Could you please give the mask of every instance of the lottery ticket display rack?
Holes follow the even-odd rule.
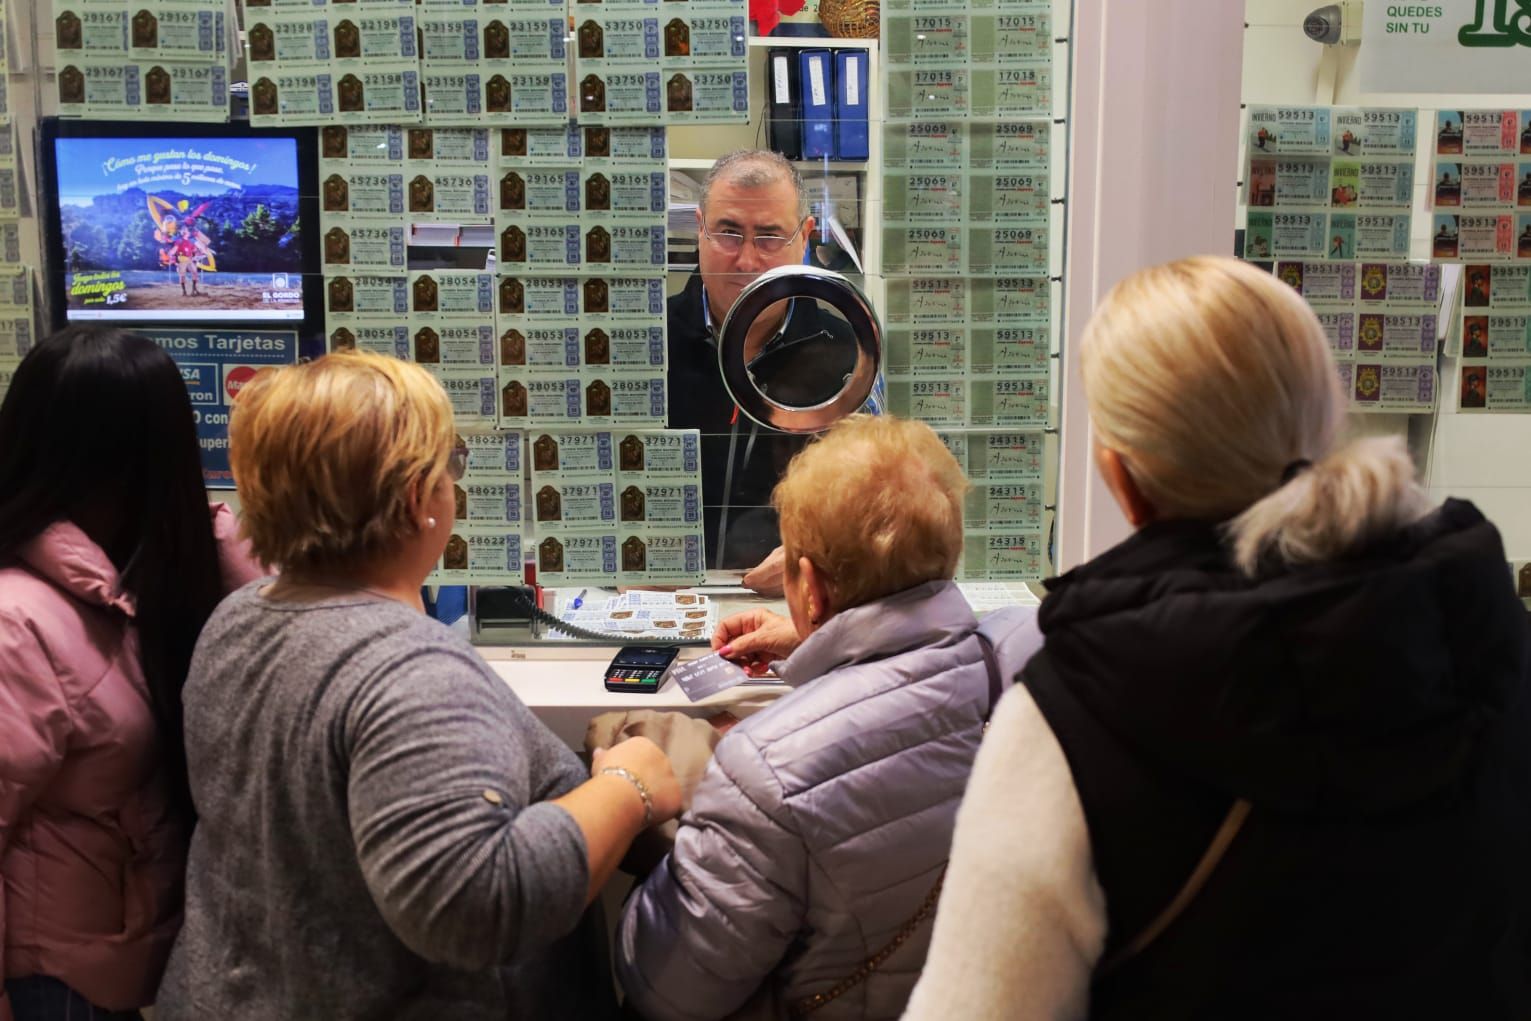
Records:
[[[1531,440],[1531,129],[1531,98],[1523,82],[1506,82],[1502,93],[1365,94],[1354,71],[1367,46],[1386,44],[1362,35],[1358,46],[1320,47],[1300,35],[1305,5],[1277,0],[1250,0],[1246,12],[1243,146],[1240,164],[1247,201],[1245,255],[1269,266],[1312,304],[1331,339],[1359,432],[1404,435],[1432,498],[1459,497],[1473,500],[1499,526],[1522,595],[1531,597],[1531,511],[1531,469],[1509,454]],[[1251,254],[1251,236],[1271,251]],[[1336,242],[1353,250],[1330,254]]]
[[[1058,530],[1082,519],[1077,514],[1061,524],[1059,471],[1068,472],[1077,479],[1089,475],[1088,451],[1060,455],[1060,441],[1080,420],[1061,411],[1069,381],[1064,333],[1074,336],[1088,314],[1068,297],[1078,282],[1083,302],[1125,271],[1162,252],[1164,257],[1212,248],[1210,242],[1177,240],[1183,235],[1209,233],[1181,229],[1190,219],[1183,212],[1138,234],[1137,219],[1149,222],[1156,207],[1150,202],[1121,205],[1129,190],[1105,181],[1115,167],[1135,166],[1138,180],[1151,180],[1161,172],[1183,178],[1218,159],[1202,156],[1187,143],[1210,136],[1148,127],[1162,120],[1201,114],[1201,106],[1153,102],[1155,80],[1182,77],[1209,66],[1205,60],[1194,69],[1154,62],[1127,75],[1129,53],[1111,48],[1158,38],[1161,26],[1129,4],[1083,5],[1078,13],[1070,2],[1046,4],[940,4],[901,9],[892,4],[885,12],[884,39],[857,43],[825,40],[825,48],[862,48],[876,64],[872,77],[870,158],[865,164],[831,163],[831,174],[852,174],[859,186],[859,221],[867,286],[890,331],[889,401],[897,411],[925,416],[954,442],[971,474],[980,475],[981,493],[969,509],[974,548],[968,559],[980,574],[991,566],[989,553],[997,553],[996,569],[1029,579],[1065,567],[1102,548],[1101,532],[1064,557],[1056,555]],[[613,352],[641,353],[637,330],[662,326],[663,310],[651,304],[653,289],[615,282],[660,278],[660,300],[686,278],[684,273],[626,272],[535,274],[535,279],[563,278],[564,282],[545,289],[527,286],[534,274],[506,274],[499,255],[520,251],[519,236],[501,237],[513,225],[523,231],[527,254],[548,248],[546,233],[530,231],[543,220],[500,215],[500,186],[514,159],[523,160],[519,172],[530,194],[542,180],[531,180],[546,168],[574,171],[580,199],[597,172],[614,185],[613,173],[628,173],[628,167],[589,164],[582,148],[577,166],[568,164],[568,151],[537,150],[550,163],[535,166],[534,146],[550,137],[540,130],[557,125],[528,124],[525,158],[514,143],[507,152],[496,137],[487,148],[490,214],[475,223],[452,211],[457,203],[475,201],[476,182],[455,179],[485,174],[458,172],[474,160],[474,150],[453,147],[465,140],[452,123],[439,130],[429,119],[400,122],[399,150],[390,150],[387,136],[373,140],[372,149],[394,161],[382,175],[403,177],[403,202],[433,200],[431,215],[407,218],[406,249],[431,249],[431,264],[405,267],[404,274],[370,271],[381,267],[333,264],[316,270],[323,281],[326,325],[321,344],[329,346],[340,328],[351,332],[338,340],[415,354],[423,340],[428,355],[434,340],[444,383],[450,377],[455,399],[479,409],[492,405],[493,426],[468,429],[475,437],[508,430],[502,422],[506,387],[515,382],[513,407],[532,406],[554,394],[582,405],[580,419],[568,432],[607,434],[618,448],[630,432],[645,431],[634,422],[588,422],[586,387],[604,381],[615,403],[619,396],[610,381],[586,377],[591,366],[583,351],[586,334],[601,328]],[[510,277],[521,284],[521,309],[552,295],[563,310],[572,296],[579,374],[550,389],[507,373],[500,345],[513,322],[501,323],[500,315],[531,315],[504,311],[517,303],[502,303],[501,285]],[[748,84],[743,118],[723,124],[701,126],[658,120],[581,124],[581,145],[585,127],[608,129],[615,140],[617,128],[664,127],[665,147],[656,160],[653,149],[640,153],[647,162],[641,172],[689,170],[721,152],[758,141],[738,137],[759,121],[765,93],[754,69],[769,51],[797,44],[774,40],[747,40],[744,61]],[[1011,81],[1000,81],[997,64],[986,53],[924,52],[909,44],[892,60],[888,19],[938,18],[925,35],[988,40],[1000,37],[980,18],[1034,16],[1048,15],[1046,57],[1029,56],[1012,61],[1032,73]],[[393,223],[370,212],[374,182],[344,179],[348,199],[359,198],[360,209],[333,210],[318,232],[326,239],[337,225],[346,232],[345,243],[359,263],[392,259]],[[369,132],[390,124],[369,119],[370,109],[310,121],[321,153],[321,183],[361,153]],[[38,113],[57,112],[57,61],[49,35],[54,12],[45,4],[30,11],[22,36],[38,42],[28,69],[27,94]],[[511,498],[508,462],[491,460],[495,441],[474,439],[481,474],[464,493],[465,510],[480,521]],[[1029,167],[971,165],[974,137],[981,147],[993,145],[996,126],[1018,123],[1045,126],[1049,135],[1045,162],[1036,148],[1008,149],[1006,159],[1031,162]],[[1082,44],[1082,62],[1091,82],[1084,116],[1086,149],[1105,140],[1110,150],[1071,165],[1067,152],[1076,143],[1071,106],[1075,60]],[[534,467],[531,429],[553,432],[528,422],[520,449],[521,550],[534,549],[541,539],[534,513],[537,493],[526,485]],[[478,313],[483,275],[488,274],[490,314],[478,327],[487,326],[494,373],[473,376],[478,382],[460,383],[457,358],[482,349],[482,330],[462,330]],[[935,167],[913,165],[909,140],[919,135],[910,125],[938,133],[959,123],[959,153]],[[988,190],[990,206],[974,205],[971,190],[960,193],[961,215],[936,214],[927,201],[940,201],[941,183],[915,179],[945,175],[976,179]],[[604,493],[617,497],[632,483],[578,482],[572,479],[550,481],[560,504],[599,506]],[[453,567],[459,574],[440,579],[467,581],[486,559],[505,557],[505,577],[518,573],[507,552],[513,543],[475,542],[464,533],[469,568]],[[631,231],[615,229],[637,226],[639,215],[613,210],[606,220],[589,226],[604,228],[614,248],[631,253]],[[249,41],[236,35],[228,48],[232,83],[251,81],[246,54]],[[1128,110],[1134,124],[1146,125],[1143,132],[1100,134],[1096,126],[1108,121],[1107,110]],[[608,312],[586,313],[584,287],[592,278],[607,283]],[[530,323],[522,323],[521,337],[507,340],[512,353],[523,343],[528,353],[550,349],[551,334],[531,334]],[[580,40],[564,37],[572,107],[582,103],[574,51]],[[916,311],[905,307],[917,283],[936,292],[923,306],[931,321],[915,323]],[[1090,224],[1098,210],[1110,210],[1108,223],[1094,222],[1085,238],[1064,243],[1077,217]],[[324,128],[346,127],[346,147],[323,157]],[[1196,30],[1222,31],[1220,8],[1210,3]],[[250,27],[245,8],[237,6],[225,10],[230,33]],[[347,281],[351,308],[331,307],[331,282]],[[1188,82],[1172,88],[1209,108],[1208,90]],[[493,248],[494,264],[464,265],[466,251]],[[989,447],[990,436],[1023,434],[1028,438],[1007,450]],[[1155,134],[1182,139],[1174,153],[1166,155],[1150,144]],[[1048,101],[1019,108],[1019,103],[1044,83],[1051,89]],[[979,369],[969,354],[992,341],[992,361]],[[973,297],[974,316],[952,311],[952,296]],[[905,148],[902,165],[887,160],[888,141],[896,137]],[[1077,181],[1085,181],[1083,209],[1072,209],[1067,201]],[[935,268],[924,260],[939,258],[943,246],[949,255],[956,248],[960,262]],[[384,81],[355,72],[369,104],[373,85]],[[1029,538],[990,550],[988,541],[1017,535]],[[1107,35],[1103,21],[1109,17],[1114,25],[1127,25],[1126,34]],[[248,99],[237,90],[231,109],[238,118]],[[409,149],[415,135],[429,135],[429,148]],[[903,246],[896,264],[887,248],[890,237]],[[1026,24],[1016,20],[1004,29],[1016,40]],[[962,360],[941,361],[943,348],[960,350]],[[402,295],[396,282],[376,286],[375,277],[402,277]],[[1011,216],[1031,223],[1029,229],[1000,224]],[[1029,186],[1017,181],[998,183],[997,177],[1033,177]],[[1048,179],[1039,190],[1035,171],[1045,166]],[[978,97],[964,110],[955,101],[962,95]],[[627,72],[609,71],[606,79],[608,108],[613,100],[609,75]],[[982,471],[999,466],[1000,477],[981,478]],[[582,20],[585,12],[571,5],[564,12]],[[273,80],[280,100],[289,82]],[[897,110],[888,104],[889,89],[896,89]],[[387,303],[381,313],[368,303],[376,298]],[[889,195],[887,185],[896,178],[900,194]],[[1021,278],[1040,282],[1042,286],[1011,284]],[[716,147],[693,145],[697,139],[710,139]],[[410,189],[422,175],[428,188]],[[1021,517],[1019,530],[1011,531],[1013,515]],[[428,310],[433,284],[437,309]],[[1074,272],[1074,260],[1083,260],[1084,272]],[[452,564],[464,564],[461,545]],[[961,376],[945,370],[956,364],[961,364]],[[665,500],[645,491],[645,502]],[[145,122],[163,131],[163,119]],[[1019,465],[1005,457],[1019,450]],[[376,39],[364,34],[363,51]],[[584,253],[587,229],[578,235]],[[336,296],[345,298],[345,287],[337,284]],[[571,391],[569,380],[577,377],[578,390]],[[328,322],[331,311],[337,315],[333,329]],[[1000,393],[1000,382],[1016,393]],[[426,327],[437,334],[416,336]],[[630,198],[631,189],[614,189]],[[572,487],[594,485],[593,492]],[[626,331],[618,342],[614,329]],[[1076,15],[1082,24],[1075,38]],[[1087,437],[1082,425],[1075,436]],[[1014,498],[1001,491],[1019,490]],[[662,88],[660,103],[669,104]],[[342,222],[348,215],[354,228]]]
[[[1206,167],[1229,165],[1213,82],[1238,67],[1218,42],[1232,26],[1221,0],[1190,0],[1200,10],[1188,26],[1163,23],[1134,0],[957,0],[885,6],[879,40],[744,38],[742,54],[716,26],[689,21],[691,54],[660,35],[661,56],[637,72],[627,11],[614,4],[505,4],[479,26],[477,52],[443,23],[475,6],[349,4],[324,14],[328,45],[288,64],[304,11],[281,4],[155,4],[155,34],[128,18],[102,30],[94,15],[128,5],[91,2],[89,10],[51,3],[6,4],[7,114],[15,121],[17,244],[7,241],[5,158],[0,155],[0,252],[55,275],[67,267],[43,262],[35,197],[37,121],[62,114],[111,119],[162,137],[202,116],[309,131],[318,154],[305,229],[320,252],[301,274],[320,283],[319,331],[292,322],[182,323],[226,349],[208,378],[210,444],[240,382],[261,363],[249,333],[279,359],[352,344],[420,360],[439,375],[465,419],[471,466],[458,500],[465,524],[435,580],[473,586],[521,579],[547,537],[562,543],[562,585],[570,590],[618,583],[689,583],[683,528],[642,526],[683,541],[622,563],[626,535],[590,540],[580,515],[622,515],[622,500],[685,520],[690,475],[685,431],[655,428],[652,382],[663,362],[664,299],[688,279],[653,243],[671,218],[670,172],[698,173],[723,151],[763,144],[766,55],[784,49],[861,51],[868,62],[869,159],[800,162],[813,198],[828,193],[858,247],[864,284],[890,333],[886,399],[895,411],[924,418],[946,437],[978,484],[968,508],[968,577],[1028,580],[1071,566],[1111,545],[1117,516],[1092,473],[1071,344],[1105,287],[1142,263],[1221,246],[1230,226],[1225,211],[1174,209],[1146,184],[1200,180]],[[489,651],[498,663],[547,658],[551,686],[558,661],[601,653],[553,644]],[[561,221],[524,205],[548,197],[558,171],[585,220]],[[505,46],[548,87],[505,77],[511,95],[489,91]],[[1206,59],[1182,64],[1144,57],[1189,34]],[[223,116],[213,88],[220,12],[230,101]],[[513,410],[578,409],[557,427],[505,415],[507,388]],[[203,261],[198,291],[236,265],[237,247],[218,241],[217,270]],[[556,40],[514,24],[550,15],[575,19]],[[532,267],[531,262],[576,247],[580,268]],[[59,315],[46,301],[17,320],[52,329]],[[538,499],[559,508],[560,535],[536,517]],[[180,291],[180,260],[173,252],[158,281]],[[167,200],[193,214],[205,199],[188,188]],[[557,119],[552,75],[565,74],[567,110]],[[583,264],[595,229],[596,250],[612,260],[596,272]],[[544,434],[558,443],[558,462],[536,460]],[[643,469],[621,455],[630,436],[643,448]],[[414,55],[396,19],[416,17]],[[658,173],[663,193],[657,207],[642,184]],[[546,356],[573,370],[550,383]],[[479,121],[466,123],[474,74]],[[408,82],[428,86],[412,112]],[[250,226],[256,236],[275,228],[259,213]],[[1139,131],[1102,130],[1125,116]],[[727,17],[688,3],[694,18]],[[200,32],[211,14],[211,58]],[[564,699],[550,688],[529,705]]]

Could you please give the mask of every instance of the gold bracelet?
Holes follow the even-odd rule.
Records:
[[[614,775],[626,780],[633,785],[642,800],[644,807],[643,829],[647,829],[651,825],[653,814],[653,805],[651,795],[647,787],[633,772],[622,766],[608,766],[601,769],[597,775]]]

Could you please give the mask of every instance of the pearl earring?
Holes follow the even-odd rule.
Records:
[[[437,519],[432,516],[426,518],[426,525],[427,529],[434,529],[437,525]]]

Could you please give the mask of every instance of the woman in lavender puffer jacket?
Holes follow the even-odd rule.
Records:
[[[680,827],[673,852],[628,901],[618,933],[617,970],[630,1007],[648,1019],[718,1019],[735,1013],[752,1018],[808,1009],[823,1020],[898,1018],[924,962],[931,926],[923,911],[944,872],[957,811],[994,694],[1041,643],[1028,611],[1002,611],[983,624],[997,661],[990,669],[972,610],[952,579],[963,550],[964,473],[938,437],[922,423],[857,415],[845,421],[796,456],[774,495],[786,554],[786,596],[792,620],[755,610],[723,621],[713,645],[757,672],[776,657],[775,671],[795,690],[735,726],[720,742]],[[860,981],[853,977],[902,935],[902,942]]]
[[[0,1021],[137,1017],[137,1008],[150,1004],[179,924],[186,839],[192,820],[185,782],[179,694],[197,634],[224,592],[261,574],[235,537],[234,516],[220,504],[209,513],[192,408],[177,364],[148,338],[117,330],[74,327],[43,341],[18,367],[0,412],[0,885],[0,964],[3,968]]]

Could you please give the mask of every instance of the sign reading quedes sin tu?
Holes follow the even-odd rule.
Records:
[[[233,406],[241,389],[264,367],[295,363],[299,352],[296,331],[151,329],[143,331],[170,354],[179,367],[194,410],[205,485],[214,489],[234,489],[234,482],[229,462],[228,423]]]
[[[1365,5],[1359,68],[1361,91],[1382,93],[1509,94],[1523,92],[1531,75],[1531,0],[1426,0],[1422,2],[1388,2],[1372,0]]]

